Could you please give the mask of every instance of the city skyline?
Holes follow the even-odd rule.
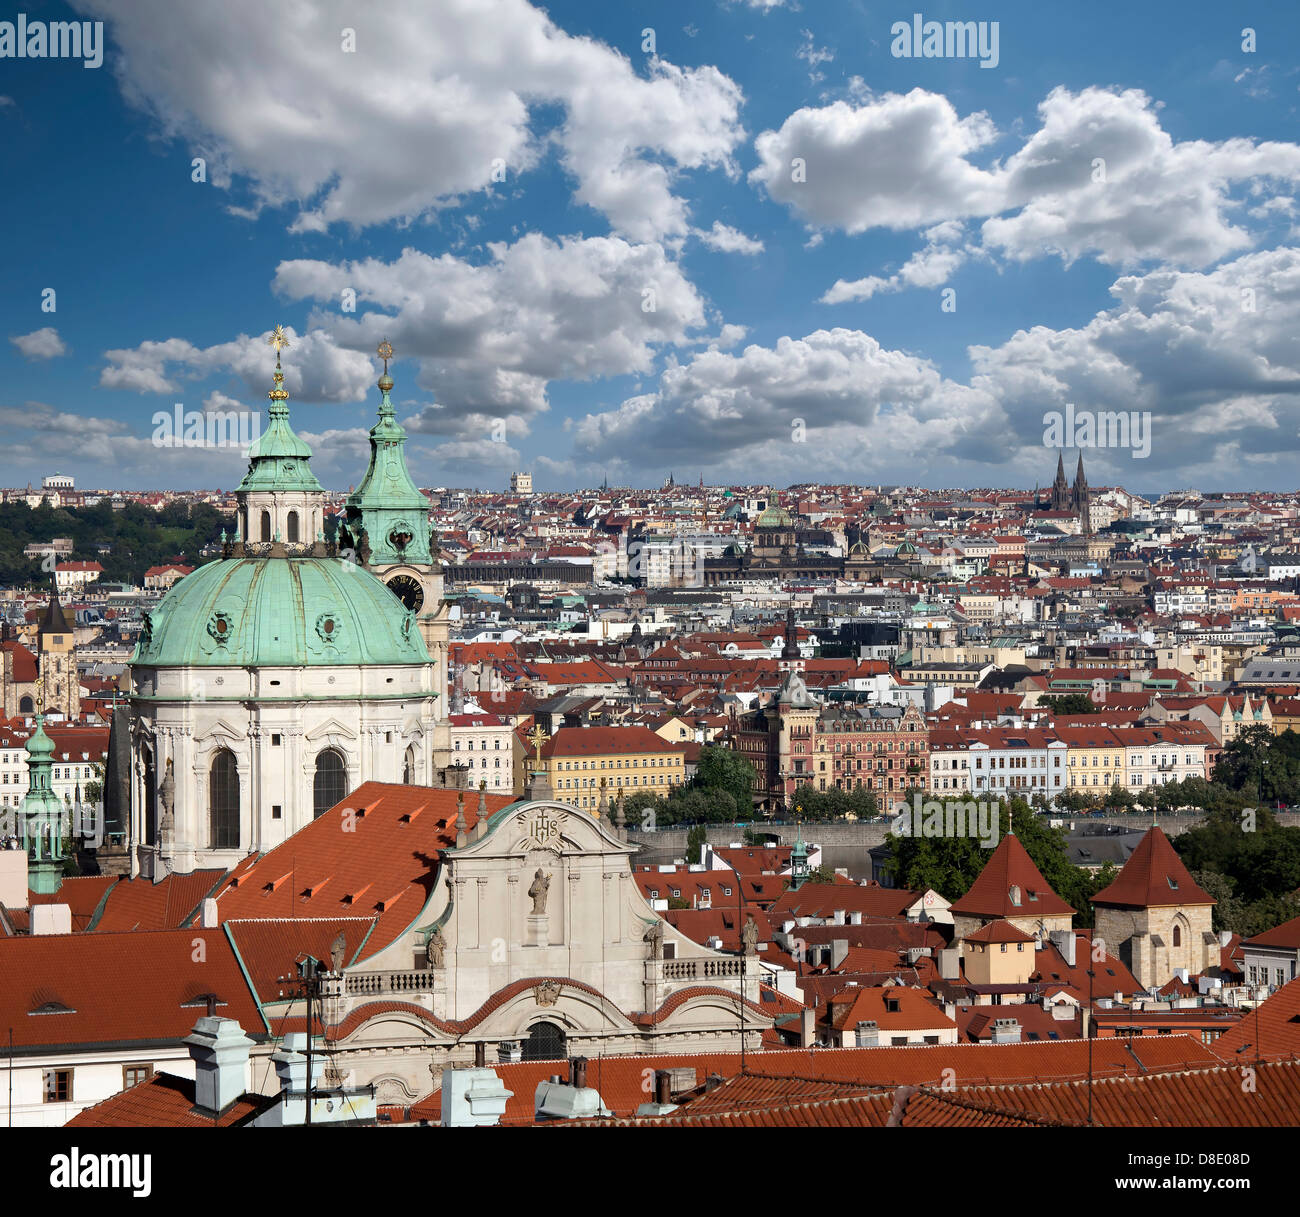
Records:
[[[10,433],[0,483],[19,486],[61,468],[85,484],[136,489],[234,485],[245,462],[230,449],[161,450],[150,440],[158,411],[262,409],[268,368],[263,339],[277,321],[291,337],[284,368],[297,422],[328,485],[352,484],[375,412],[380,337],[396,347],[394,398],[419,484],[504,487],[512,469],[532,469],[540,492],[609,483],[656,486],[669,474],[713,484],[890,483],[932,486],[1030,485],[1055,463],[1047,415],[1072,410],[1145,419],[1144,441],[1084,449],[1093,482],[1141,490],[1287,488],[1297,446],[1296,239],[1295,71],[1284,58],[1298,18],[1272,12],[1255,27],[1203,5],[1045,14],[1015,3],[993,6],[969,55],[925,44],[925,23],[967,16],[944,4],[909,13],[757,3],[657,4],[644,19],[583,4],[443,4],[436,29],[416,5],[368,15],[328,2],[261,29],[255,9],[177,14],[155,5],[86,0],[42,15],[102,23],[102,64],[7,58],[0,126],[15,162],[62,150],[43,175],[41,209],[16,192],[7,201],[10,243],[0,415]],[[493,35],[508,27],[512,71],[503,73]]]

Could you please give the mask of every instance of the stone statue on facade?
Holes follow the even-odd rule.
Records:
[[[663,922],[657,920],[648,928],[643,936],[643,940],[650,944],[650,953],[652,959],[658,960],[663,958],[664,927]]]
[[[533,899],[533,915],[541,915],[545,913],[548,893],[551,879],[539,868],[536,872],[527,894]]]
[[[752,956],[756,954],[759,935],[759,930],[752,916],[747,921],[742,931],[741,936],[744,956]]]
[[[337,974],[341,972],[344,964],[346,948],[346,941],[344,933],[340,931],[334,940],[330,948],[331,971]]]
[[[445,949],[446,944],[440,929],[436,927],[426,940],[426,956],[428,967],[433,970],[441,969],[444,965]]]

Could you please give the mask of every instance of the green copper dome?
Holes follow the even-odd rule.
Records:
[[[429,663],[429,657],[414,618],[380,580],[355,564],[338,558],[234,557],[211,562],[177,582],[147,620],[131,664],[146,666],[216,667],[382,665]]]

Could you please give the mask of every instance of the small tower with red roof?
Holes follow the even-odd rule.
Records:
[[[1075,910],[1053,891],[1013,832],[1008,833],[993,852],[979,876],[964,895],[951,906],[956,939],[966,940],[992,922],[1003,921],[1043,942],[1052,931],[1071,931]]]
[[[1167,984],[1177,969],[1184,968],[1193,976],[1219,964],[1219,944],[1212,927],[1212,911],[1216,901],[1195,883],[1164,832],[1154,824],[1147,832],[1113,883],[1092,897],[1095,914],[1095,938],[1104,940],[1108,951],[1118,956],[1145,988]]]

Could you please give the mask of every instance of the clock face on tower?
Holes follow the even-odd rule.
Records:
[[[409,575],[399,574],[387,582],[387,586],[398,598],[409,611],[419,612],[424,602],[424,594],[423,589],[419,581]]]

